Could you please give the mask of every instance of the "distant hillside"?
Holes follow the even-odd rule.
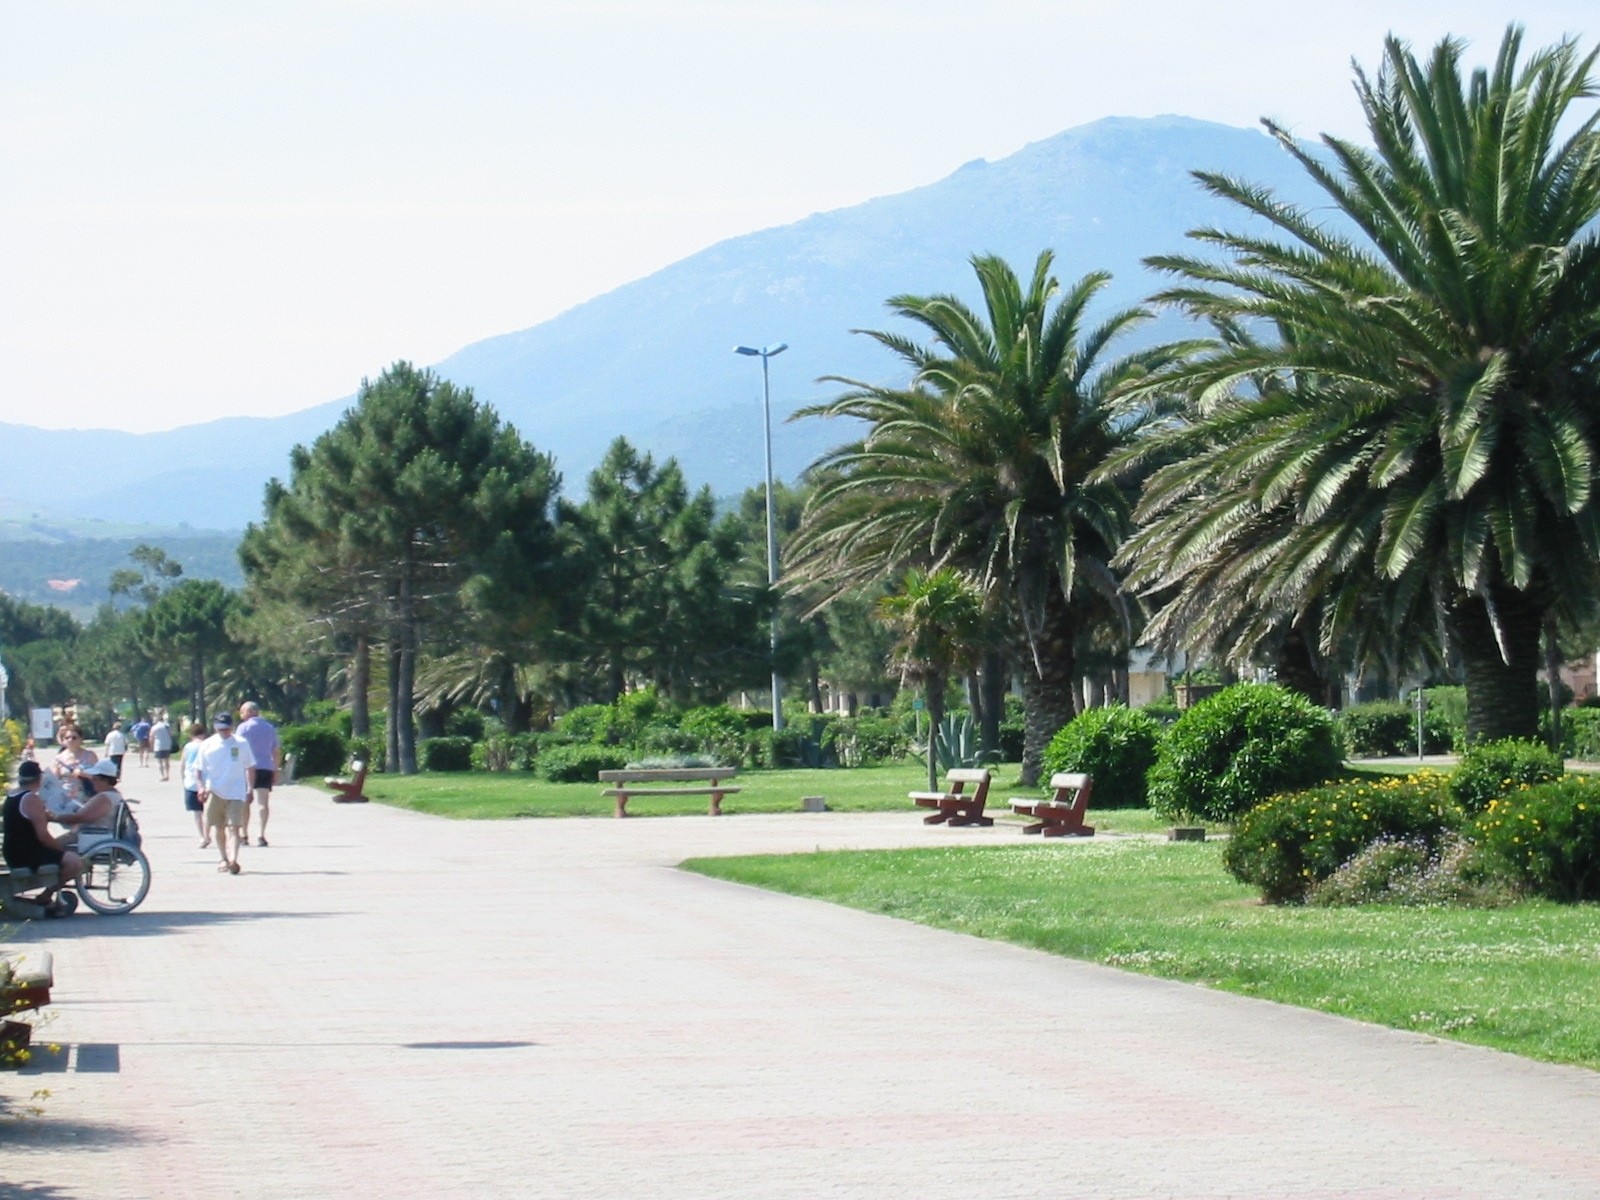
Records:
[[[1262,133],[1177,117],[1102,120],[1041,141],[995,163],[977,161],[928,186],[723,242],[527,330],[477,342],[436,365],[439,372],[493,404],[539,448],[553,452],[570,488],[577,491],[608,442],[621,433],[659,457],[677,456],[690,479],[727,496],[761,478],[760,365],[731,353],[733,345],[788,342],[792,349],[771,363],[775,415],[830,394],[816,379],[828,373],[882,380],[895,368],[886,354],[848,330],[884,324],[884,299],[902,292],[970,291],[968,256],[996,251],[1024,270],[1043,247],[1056,249],[1058,274],[1067,279],[1098,268],[1115,273],[1107,304],[1135,304],[1157,285],[1139,264],[1144,255],[1180,247],[1191,226],[1242,219],[1198,190],[1188,172],[1197,168],[1222,171],[1276,187],[1291,200],[1314,199],[1291,159]],[[263,481],[286,472],[288,450],[331,425],[347,400],[281,418],[220,421],[163,434],[59,433],[0,425],[11,461],[115,463],[115,470],[82,475],[51,505],[62,515],[235,530],[258,515]],[[780,474],[791,478],[849,431],[813,421],[776,427],[773,447]],[[230,440],[247,449],[248,467],[202,468]],[[1169,317],[1144,333],[1147,341],[1178,332]]]
[[[108,537],[82,537],[24,540],[5,536],[9,523],[0,523],[0,591],[29,603],[48,604],[68,610],[82,621],[110,598],[105,586],[114,570],[130,566],[129,551],[142,542],[158,546],[183,565],[185,577],[219,580],[230,587],[242,587],[243,579],[237,556],[238,534],[229,533],[169,532],[146,530],[136,536]]]

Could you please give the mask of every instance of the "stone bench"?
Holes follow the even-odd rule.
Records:
[[[710,797],[709,815],[721,816],[721,800],[726,795],[738,793],[741,789],[724,785],[722,781],[735,777],[738,771],[733,768],[675,768],[653,769],[600,770],[599,781],[613,785],[603,791],[603,795],[613,798],[615,803],[615,817],[623,818],[629,815],[625,809],[629,799],[640,796],[680,796],[705,795]],[[706,786],[651,787],[651,784],[701,784]]]

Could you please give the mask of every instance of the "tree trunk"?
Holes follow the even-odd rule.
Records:
[[[1026,709],[1021,784],[1026,787],[1036,787],[1040,778],[1043,752],[1057,731],[1075,716],[1076,663],[1074,649],[1075,626],[1067,601],[1056,588],[1048,588],[1031,641],[1019,613],[1015,614],[1015,657],[1021,668],[1022,698]]]
[[[1562,724],[1562,705],[1560,670],[1561,660],[1554,620],[1547,620],[1544,629],[1545,661],[1550,711],[1550,738],[1552,751],[1558,756],[1564,757],[1564,740]]]
[[[387,689],[388,695],[387,718],[385,722],[385,770],[397,771],[399,762],[398,738],[399,734],[400,680],[400,649],[397,637],[386,645],[387,665]]]
[[[413,590],[412,565],[409,559],[403,566],[400,578],[400,632],[399,677],[396,691],[397,711],[390,714],[390,721],[397,725],[398,770],[403,775],[417,774],[414,685],[418,636],[418,618]]]
[[[353,737],[364,738],[370,736],[370,715],[368,701],[371,667],[371,648],[367,635],[363,634],[357,638],[352,667],[352,676],[350,688],[351,721]]]
[[[1490,741],[1508,737],[1537,740],[1539,707],[1537,675],[1540,664],[1539,642],[1543,615],[1539,604],[1528,594],[1496,583],[1491,590],[1507,650],[1503,658],[1485,600],[1477,594],[1460,596],[1446,615],[1450,632],[1464,664],[1467,699],[1466,733],[1469,742]]]
[[[1000,727],[1004,717],[1009,672],[1006,655],[1001,650],[991,650],[984,655],[979,668],[979,694],[982,700],[982,713],[979,733],[981,750],[986,762],[998,762],[1001,754]]]
[[[1322,704],[1327,694],[1327,689],[1310,642],[1300,621],[1289,627],[1274,653],[1273,666],[1275,680],[1283,687],[1306,697],[1315,703]]]
[[[945,693],[947,682],[945,675],[941,672],[930,674],[925,682],[926,705],[930,723],[927,753],[928,777],[928,791],[940,791],[938,749],[944,710]]]

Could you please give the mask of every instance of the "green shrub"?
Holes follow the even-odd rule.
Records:
[[[472,755],[472,769],[494,772],[518,770],[532,770],[538,754],[539,736],[532,733],[508,734],[501,732],[494,732],[487,735],[483,741],[474,745]]]
[[[1457,753],[1466,747],[1466,689],[1458,684],[1425,688],[1424,694],[1427,713],[1434,714],[1451,733],[1451,747]]]
[[[1565,708],[1561,713],[1563,744],[1565,756],[1585,761],[1600,761],[1600,708],[1588,707]]]
[[[1164,726],[1169,726],[1175,723],[1182,714],[1174,698],[1169,694],[1161,696],[1147,704],[1140,707],[1138,711],[1142,712],[1151,717]]]
[[[610,705],[593,704],[575,707],[554,720],[552,731],[568,741],[575,743],[602,743],[606,741],[612,722],[613,713]]]
[[[1059,772],[1084,772],[1093,778],[1092,803],[1095,808],[1144,807],[1147,803],[1147,774],[1155,762],[1162,731],[1160,724],[1143,711],[1116,705],[1087,709],[1057,732],[1043,753],[1042,765],[1045,778]]]
[[[1484,872],[1481,853],[1473,843],[1455,833],[1445,833],[1433,845],[1423,838],[1382,837],[1365,847],[1327,878],[1313,885],[1306,895],[1307,903],[1325,907],[1376,904],[1409,906],[1444,905],[1483,907],[1503,906],[1517,899],[1516,891]]]
[[[909,738],[895,720],[870,710],[863,710],[857,717],[836,719],[825,731],[826,747],[840,766],[854,767],[897,761],[905,757],[910,747]]]
[[[290,725],[280,730],[280,742],[285,756],[293,754],[296,760],[296,774],[301,777],[338,774],[342,771],[346,760],[346,742],[337,729],[324,725]]]
[[[1343,766],[1330,714],[1307,699],[1276,685],[1247,683],[1232,686],[1188,709],[1163,738],[1149,778],[1149,802],[1167,818],[1193,817],[1230,821],[1273,794],[1310,786],[1337,774]]]
[[[1326,879],[1377,839],[1419,840],[1431,847],[1459,824],[1460,814],[1448,798],[1444,776],[1434,772],[1420,772],[1414,775],[1336,783],[1275,796],[1242,814],[1223,852],[1224,865],[1237,879],[1260,888],[1263,899],[1275,903],[1302,901],[1313,884]]]
[[[1002,762],[1021,762],[1025,740],[1025,707],[1020,697],[1008,694],[1005,698],[1004,713],[999,726],[999,742],[1000,758]]]
[[[1511,881],[1539,895],[1560,901],[1584,901],[1600,897],[1600,781],[1576,775],[1515,790],[1489,801],[1473,828],[1486,859]]]
[[[1484,812],[1491,801],[1507,794],[1520,785],[1542,783],[1559,778],[1565,770],[1562,761],[1547,748],[1534,742],[1515,739],[1503,740],[1475,745],[1464,754],[1450,784],[1451,797],[1468,814]]]
[[[1353,757],[1395,757],[1416,754],[1416,713],[1413,704],[1397,701],[1376,701],[1346,707],[1335,716],[1335,724],[1345,752]],[[1452,750],[1454,734],[1445,714],[1424,709],[1423,725],[1425,754],[1443,754]]]
[[[467,708],[457,710],[451,713],[444,723],[445,735],[451,737],[465,737],[470,742],[477,742],[485,737],[486,721],[485,715],[477,709]]]
[[[472,767],[473,743],[471,739],[463,736],[452,736],[422,739],[417,746],[419,768],[425,771],[446,772],[469,771]]]
[[[741,765],[745,762],[749,728],[742,715],[727,704],[688,709],[681,718],[679,726],[682,732],[693,740],[694,748],[717,759],[724,765]]]
[[[624,769],[631,755],[625,750],[617,747],[579,744],[543,744],[537,759],[536,770],[540,777],[551,782],[598,782],[598,773],[602,770]]]
[[[346,758],[351,762],[360,761],[368,764],[369,771],[378,772],[385,770],[386,748],[382,736],[370,736],[366,738],[350,738],[346,740]]]

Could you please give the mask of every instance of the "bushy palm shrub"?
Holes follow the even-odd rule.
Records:
[[[836,719],[825,730],[825,747],[842,767],[855,767],[897,761],[905,757],[910,747],[910,739],[897,720],[870,710],[864,710],[855,718],[844,717]]]
[[[1149,802],[1168,818],[1189,817],[1230,821],[1273,794],[1309,786],[1338,774],[1343,764],[1329,713],[1308,700],[1277,685],[1236,684],[1188,709],[1166,734],[1149,777]]]
[[[1224,865],[1237,879],[1258,887],[1267,902],[1300,902],[1315,883],[1327,878],[1378,838],[1419,841],[1430,847],[1459,825],[1461,814],[1448,797],[1444,776],[1430,771],[1412,775],[1337,783],[1275,796],[1242,814],[1224,850]]]
[[[1600,899],[1600,780],[1574,775],[1550,782],[1518,788],[1489,801],[1473,828],[1486,859],[1514,882],[1532,892],[1561,902]]]
[[[1521,785],[1543,783],[1560,777],[1565,769],[1561,759],[1545,747],[1535,742],[1515,739],[1503,739],[1474,746],[1463,755],[1450,783],[1450,793],[1455,802],[1470,815],[1483,812],[1491,801],[1507,794]]]
[[[1055,734],[1042,756],[1043,778],[1059,772],[1083,772],[1093,778],[1092,804],[1098,808],[1144,807],[1147,802],[1147,774],[1155,762],[1163,728],[1156,720],[1140,710],[1115,705],[1085,710]]]

